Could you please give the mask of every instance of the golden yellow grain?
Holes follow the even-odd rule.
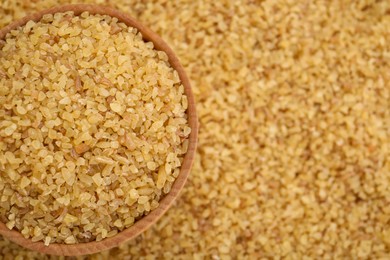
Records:
[[[156,207],[161,197],[170,191],[174,178],[163,185],[158,180],[158,168],[172,163],[172,171],[178,168],[186,152],[184,142],[188,135],[180,140],[167,131],[167,127],[174,127],[186,132],[187,123],[186,108],[179,103],[185,93],[179,81],[174,85],[165,82],[174,81],[175,74],[166,57],[153,48],[152,44],[143,41],[141,36],[134,28],[129,28],[108,16],[83,14],[75,18],[72,12],[64,14],[47,15],[39,22],[29,22],[23,27],[8,34],[0,50],[0,70],[6,74],[1,78],[0,137],[0,174],[0,193],[1,197],[0,218],[10,229],[14,228],[33,241],[73,244],[111,237],[129,226]],[[168,153],[180,158],[179,164],[168,160]],[[155,89],[160,89],[166,94],[157,97]],[[126,110],[126,123],[120,123]],[[124,100],[129,95],[131,102]],[[178,123],[177,117],[185,120]],[[134,84],[127,84],[132,79]]]
[[[159,258],[166,259],[284,259],[386,259],[390,258],[389,195],[389,179],[390,165],[387,159],[390,148],[388,131],[390,86],[388,43],[390,39],[389,1],[313,0],[216,1],[190,0],[167,1],[163,0],[147,1],[110,0],[105,3],[130,13],[164,37],[177,53],[192,81],[201,122],[199,151],[190,180],[177,204],[150,230],[140,237],[119,248],[89,257],[93,259]],[[0,23],[5,24],[32,11],[63,3],[76,2],[71,0],[20,1],[6,1],[2,0]],[[5,255],[43,257],[22,249],[7,241],[1,241],[0,247]],[[85,0],[90,3],[101,3],[101,0]],[[168,132],[175,133],[176,129],[172,128]],[[121,30],[115,27],[111,33]]]

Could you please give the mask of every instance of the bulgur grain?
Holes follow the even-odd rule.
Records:
[[[0,176],[0,193],[2,202],[0,206],[0,218],[10,229],[14,228],[33,241],[44,241],[45,245],[56,242],[70,244],[99,240],[110,237],[127,228],[157,205],[160,198],[169,192],[173,179],[161,186],[157,169],[171,163],[172,171],[181,166],[169,159],[173,154],[182,161],[184,153],[184,140],[175,138],[166,128],[174,127],[187,132],[186,109],[181,104],[184,92],[168,62],[167,56],[154,49],[152,44],[144,42],[140,34],[133,28],[129,28],[108,16],[83,14],[76,18],[72,12],[45,16],[40,22],[29,22],[23,27],[9,33],[0,52],[0,67],[7,77],[0,79],[2,94],[0,113],[0,159],[0,172],[7,173]],[[159,97],[153,95],[160,88],[165,94]],[[126,112],[126,122],[122,123],[122,115]],[[48,44],[49,38],[55,38],[54,42]],[[131,102],[126,102],[125,98],[130,95]],[[44,72],[41,67],[52,68]],[[80,211],[90,209],[81,216]],[[129,81],[137,82],[130,86]]]
[[[177,204],[151,229],[135,240],[118,248],[89,257],[95,259],[161,258],[166,259],[271,259],[275,258],[298,259],[386,259],[390,258],[389,195],[389,128],[389,46],[390,36],[389,1],[361,0],[295,0],[265,0],[219,1],[187,0],[172,1],[84,0],[89,3],[103,3],[127,11],[164,37],[175,50],[192,80],[201,122],[199,152],[190,180]],[[2,0],[0,7],[0,25],[5,25],[15,18],[20,18],[29,12],[64,3],[79,2],[72,0],[12,1]],[[23,249],[3,239],[0,243],[0,252],[11,257],[50,258]]]

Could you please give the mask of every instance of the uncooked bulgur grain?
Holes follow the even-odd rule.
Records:
[[[187,100],[177,72],[171,68],[166,54],[153,48],[153,43],[143,41],[141,34],[115,19],[104,15],[91,15],[86,12],[77,17],[71,12],[44,16],[38,23],[30,21],[24,26],[9,33],[0,51],[0,70],[4,72],[0,80],[0,198],[0,219],[10,229],[14,228],[33,241],[73,244],[81,242],[98,241],[115,235],[158,206],[159,199],[169,192],[179,170],[188,145]]]
[[[177,204],[155,226],[133,241],[116,249],[94,255],[88,259],[285,259],[390,259],[390,202],[389,128],[390,64],[389,57],[390,28],[389,1],[367,0],[253,0],[231,1],[181,0],[173,1],[85,0],[90,3],[104,3],[129,12],[164,37],[175,50],[191,79],[197,101],[197,108],[201,125],[197,159],[187,184]],[[28,12],[79,0],[64,0],[18,1],[0,0],[0,24],[4,25],[14,18],[20,18]],[[7,241],[0,241],[0,252],[7,256],[33,257],[41,259],[49,257],[29,252]]]

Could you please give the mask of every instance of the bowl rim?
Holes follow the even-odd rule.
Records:
[[[43,241],[33,242],[29,239],[24,238],[20,232],[15,230],[9,230],[4,223],[0,222],[0,234],[11,241],[25,248],[46,254],[62,256],[77,256],[91,254],[99,252],[113,248],[131,239],[136,237],[149,228],[170,208],[175,200],[179,195],[185,184],[194,162],[196,147],[197,147],[199,126],[194,97],[189,80],[179,60],[169,45],[150,29],[128,14],[113,8],[105,6],[90,4],[68,4],[54,7],[29,15],[11,23],[0,30],[0,40],[5,38],[8,32],[24,25],[31,20],[36,22],[42,19],[44,15],[48,14],[61,13],[73,11],[75,15],[79,15],[84,12],[95,14],[107,15],[118,18],[119,22],[122,22],[129,26],[136,28],[142,35],[144,40],[153,42],[155,49],[163,51],[167,54],[170,64],[178,73],[188,100],[188,107],[187,112],[189,125],[191,128],[188,150],[184,157],[180,172],[173,185],[170,192],[161,199],[157,208],[153,210],[147,215],[136,221],[134,225],[120,232],[114,236],[100,241],[87,242],[69,245],[55,243],[45,246]]]

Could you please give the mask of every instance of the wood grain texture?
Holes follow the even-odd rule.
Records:
[[[0,222],[0,234],[12,241],[26,248],[43,253],[64,256],[77,256],[95,253],[115,247],[137,236],[154,224],[169,208],[177,197],[184,186],[193,164],[197,144],[198,132],[198,121],[195,104],[195,100],[192,91],[189,80],[183,68],[178,59],[170,47],[156,34],[148,28],[127,14],[111,8],[96,5],[80,4],[75,5],[67,5],[56,7],[32,14],[12,23],[0,30],[0,39],[4,39],[7,33],[14,29],[24,25],[31,20],[38,22],[45,14],[51,14],[72,11],[77,15],[87,11],[93,14],[105,14],[113,17],[117,17],[119,21],[124,23],[129,26],[137,28],[143,36],[144,40],[153,42],[156,49],[163,51],[167,54],[171,65],[178,73],[183,85],[185,89],[185,93],[188,99],[188,108],[187,112],[188,116],[189,124],[192,130],[189,139],[189,146],[188,151],[184,158],[180,173],[174,183],[170,192],[160,201],[160,205],[146,216],[139,220],[131,227],[110,238],[97,242],[81,243],[73,245],[59,244],[52,244],[45,246],[43,242],[33,242],[29,239],[25,239],[18,231],[8,229],[5,224]]]

